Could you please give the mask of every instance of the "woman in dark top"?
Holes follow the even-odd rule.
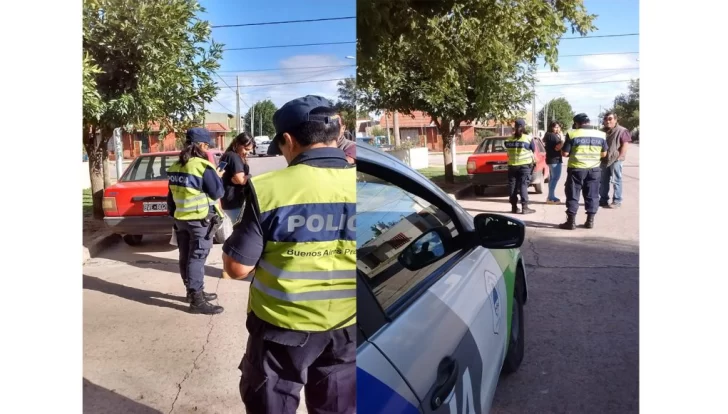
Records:
[[[254,140],[248,132],[244,132],[234,138],[219,162],[227,162],[222,178],[225,193],[221,200],[222,208],[225,213],[233,224],[237,223],[241,215],[242,209],[244,202],[244,190],[248,180],[250,172],[249,165],[247,161],[248,154],[252,152],[254,145]]]
[[[564,143],[561,133],[561,126],[558,122],[554,121],[549,124],[548,132],[545,136],[543,141],[546,149],[546,162],[549,168],[549,193],[547,199],[547,204],[560,204],[562,201],[555,196],[555,190],[561,175],[562,167],[562,162],[561,149]]]

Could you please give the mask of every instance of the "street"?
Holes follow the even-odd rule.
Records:
[[[564,205],[545,205],[546,194],[531,194],[532,206],[538,213],[518,217],[527,223],[527,241],[521,249],[527,262],[529,298],[526,308],[526,355],[519,372],[500,380],[493,407],[493,413],[612,413],[637,412],[638,405],[639,171],[639,147],[633,145],[624,168],[624,204],[620,210],[601,209],[596,217],[596,229],[565,231],[554,227],[565,220]],[[216,292],[225,312],[217,316],[189,315],[177,266],[177,251],[167,237],[148,237],[140,247],[130,247],[120,242],[83,266],[84,308],[84,413],[184,413],[193,412],[216,413],[243,412],[238,389],[240,372],[237,368],[243,354],[247,338],[245,319],[249,282],[221,279],[221,246],[216,244],[209,256],[206,269],[206,291]],[[503,190],[489,192],[488,196],[461,200],[461,204],[473,215],[485,212],[506,213],[511,209]],[[285,166],[284,158],[251,159],[252,174]],[[556,195],[564,201],[563,187],[565,170]],[[581,206],[577,222],[581,225],[586,217]],[[299,412],[305,412],[303,401]]]

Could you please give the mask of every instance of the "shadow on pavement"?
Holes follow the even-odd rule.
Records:
[[[136,248],[123,255],[117,255],[112,251],[106,250],[101,252],[98,257],[110,260],[118,261],[142,269],[151,269],[165,272],[169,272],[179,274],[179,261],[175,259],[162,258],[144,253],[147,252],[159,252],[155,248],[150,246],[147,250],[139,250]],[[204,269],[205,276],[218,278],[222,278],[222,268],[206,265]],[[169,246],[175,250],[177,246]],[[207,261],[210,261],[210,256],[208,256]]]
[[[86,413],[124,414],[128,413],[143,414],[161,414],[161,411],[152,408],[123,396],[93,383],[87,379],[83,377],[83,412]]]
[[[639,245],[637,241],[600,237],[596,235],[584,238],[542,237],[531,236],[521,248],[527,266],[529,298],[524,307],[525,355],[519,370],[515,373],[500,378],[490,413],[639,413]]]
[[[183,303],[186,297],[166,294],[159,292],[139,289],[106,281],[95,277],[83,274],[83,289],[92,290],[120,297],[129,300],[152,306],[163,307],[184,311],[188,311],[188,306],[180,305],[168,302],[164,299],[178,301]],[[180,280],[180,289],[184,288]]]

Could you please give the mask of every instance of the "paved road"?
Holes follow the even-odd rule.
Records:
[[[522,249],[526,259],[530,296],[526,308],[526,356],[520,370],[512,376],[502,379],[496,393],[492,413],[638,413],[639,388],[639,147],[633,145],[624,166],[624,206],[617,210],[601,209],[596,217],[596,229],[567,231],[553,227],[565,220],[565,206],[544,205],[546,194],[531,194],[532,206],[537,212],[531,215],[517,217],[527,222],[527,240]],[[460,203],[474,215],[485,212],[509,213],[511,207],[503,191],[492,191],[489,196],[464,200]],[[564,174],[556,196],[565,201],[563,189]],[[583,225],[585,215],[582,204],[577,221]]]

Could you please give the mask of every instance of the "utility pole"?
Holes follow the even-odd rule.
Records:
[[[114,145],[115,149],[116,163],[116,177],[117,181],[120,179],[123,173],[123,148],[121,128],[115,128],[113,132]]]
[[[400,133],[399,129],[398,112],[395,110],[393,113],[394,134],[395,142],[395,147],[398,148],[401,146]]]
[[[544,108],[544,131],[547,131],[548,125],[548,119],[547,121],[548,115],[548,103],[547,103]]]
[[[240,77],[236,76],[236,133],[239,134],[242,132],[241,129],[240,105],[239,79],[239,78]]]
[[[536,110],[536,96],[535,85],[533,91],[532,108],[532,117],[533,129],[535,129],[531,132],[535,135],[536,135],[538,127],[538,122],[537,120],[538,118]]]
[[[388,114],[386,110],[384,115],[385,119],[385,122],[387,135],[387,139],[388,145],[391,145],[390,133],[388,119]]]
[[[250,108],[251,114],[250,120],[251,124],[251,132],[254,136],[255,129],[254,128],[254,116],[255,104]]]
[[[259,128],[260,134],[258,135],[262,136],[262,114],[259,114]]]

